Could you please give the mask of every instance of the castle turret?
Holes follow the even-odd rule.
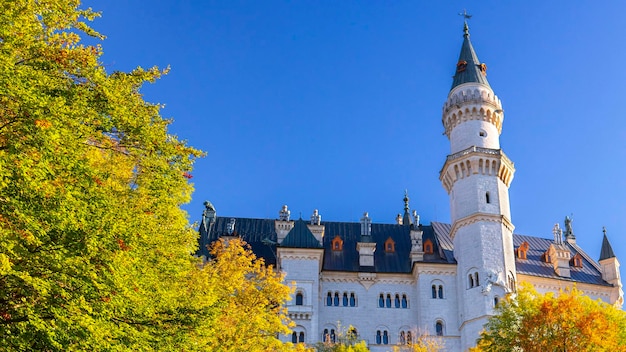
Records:
[[[515,289],[516,275],[508,190],[515,170],[513,164],[500,149],[499,136],[502,130],[503,112],[501,103],[489,85],[486,75],[487,65],[479,61],[471,43],[468,26],[465,22],[462,46],[451,90],[444,105],[442,119],[446,135],[450,141],[451,150],[440,173],[440,179],[450,198],[452,227],[450,234],[454,242],[454,256],[458,263],[457,276],[460,309],[459,316],[463,351],[473,346],[489,316],[493,314],[494,301]]]
[[[602,278],[606,281],[614,286],[614,289],[611,295],[611,300],[617,308],[622,308],[624,300],[624,295],[620,275],[620,263],[615,255],[607,237],[605,228],[603,228],[603,239],[599,261],[599,263],[602,269]]]

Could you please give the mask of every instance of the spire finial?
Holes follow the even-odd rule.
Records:
[[[603,229],[603,233],[605,237],[606,235],[606,228],[604,225],[602,229]]]
[[[462,12],[457,15],[463,16],[464,20],[464,37],[469,37],[469,29],[467,21],[469,19],[473,16],[472,15],[467,13],[466,9],[463,9],[463,12]]]
[[[404,209],[406,213],[409,209],[409,202],[408,191],[409,190],[405,189],[405,194],[403,199],[404,203]]]

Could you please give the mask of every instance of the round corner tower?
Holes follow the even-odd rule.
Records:
[[[457,262],[457,279],[460,331],[463,350],[473,346],[489,316],[493,315],[493,308],[499,299],[515,289],[516,275],[508,188],[514,176],[514,165],[501,150],[499,140],[504,116],[501,102],[490,87],[486,77],[487,66],[479,61],[471,43],[467,23],[465,23],[463,43],[452,86],[443,108],[442,120],[446,136],[450,139],[451,150],[440,173],[440,179],[450,198],[452,228],[450,234],[454,244],[454,255]]]

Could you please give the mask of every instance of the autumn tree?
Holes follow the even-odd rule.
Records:
[[[217,240],[211,247],[212,257],[199,272],[194,289],[199,298],[204,298],[204,305],[215,308],[202,327],[195,332],[200,350],[215,351],[277,351],[290,349],[291,345],[285,345],[276,337],[280,334],[287,334],[291,323],[286,314],[285,302],[290,298],[291,288],[282,282],[283,276],[270,266],[266,266],[262,258],[256,258],[247,244],[239,239]]]
[[[481,335],[477,347],[472,351],[523,351],[527,352],[542,351],[626,351],[626,312],[600,301],[594,301],[575,288],[555,294],[551,293],[539,294],[529,285],[524,285],[516,295],[500,302],[496,309],[497,314],[490,319]]]
[[[411,340],[409,336],[407,342],[393,347],[393,352],[436,352],[443,351],[444,349],[443,343],[440,338],[432,336],[425,332],[413,331],[413,336],[416,336],[415,340]]]
[[[315,351],[320,352],[364,352],[369,351],[366,342],[359,338],[358,333],[354,327],[350,326],[345,328],[340,325],[338,327],[338,331],[334,338],[329,335],[326,337],[325,341],[320,342],[315,345]]]

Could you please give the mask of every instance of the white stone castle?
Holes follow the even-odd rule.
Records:
[[[294,297],[287,305],[289,315],[296,325],[292,333],[282,340],[312,344],[326,340],[335,340],[350,325],[361,340],[365,340],[372,351],[390,351],[394,345],[409,343],[422,333],[440,337],[447,351],[464,351],[473,346],[488,318],[494,314],[494,306],[507,294],[514,293],[519,282],[529,282],[540,292],[556,291],[575,285],[589,296],[622,307],[623,295],[619,265],[605,233],[599,260],[594,260],[577,245],[570,218],[565,219],[564,232],[557,223],[553,229],[554,239],[547,239],[513,234],[508,189],[515,171],[514,166],[501,149],[499,142],[504,117],[501,103],[487,81],[485,64],[479,61],[470,41],[468,27],[465,23],[463,43],[452,87],[444,104],[442,120],[451,148],[440,174],[440,179],[450,198],[451,224],[436,223],[421,224],[416,211],[410,212],[408,194],[404,198],[404,212],[391,224],[377,224],[365,213],[359,223],[322,221],[317,209],[308,220],[291,220],[287,206],[283,206],[277,219],[262,219],[218,217],[213,206],[207,201],[200,229],[200,254],[208,256],[207,245],[223,236],[239,236],[249,243],[256,254],[286,274],[286,282],[295,285]]]

